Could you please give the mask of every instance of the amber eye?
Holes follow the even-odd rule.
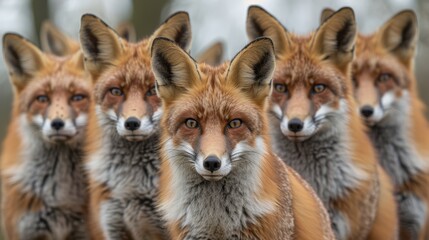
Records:
[[[317,84],[313,86],[312,91],[312,92],[318,94],[316,93],[320,93],[324,91],[326,87],[324,84]]]
[[[121,89],[115,87],[110,89],[110,93],[114,96],[121,96],[123,95],[123,91],[122,93]]]
[[[153,96],[157,94],[156,91],[156,89],[157,88],[153,87],[152,88],[151,87],[147,93],[148,96]]]
[[[228,124],[228,127],[231,128],[239,128],[242,124],[242,120],[240,119],[235,119],[231,120]]]
[[[378,82],[381,83],[385,82],[391,79],[393,77],[389,74],[387,73],[383,73],[379,75],[377,79]]]
[[[285,93],[287,90],[287,89],[286,85],[282,84],[280,84],[276,83],[275,85],[274,83],[274,88],[277,92],[281,93]]]
[[[85,98],[86,98],[86,96],[82,94],[76,94],[71,97],[71,101],[72,101],[76,102],[81,101]]]
[[[36,100],[41,103],[45,103],[49,101],[49,100],[48,96],[44,95],[40,95],[36,97]]]
[[[190,119],[186,119],[185,124],[188,128],[195,129],[193,128],[198,128],[198,126],[199,126],[197,121],[194,119],[188,118]]]

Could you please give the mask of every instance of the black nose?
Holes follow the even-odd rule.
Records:
[[[363,116],[367,118],[373,115],[374,111],[373,107],[369,106],[370,105],[366,105],[362,107],[360,111],[362,115]]]
[[[205,169],[213,173],[215,171],[219,169],[220,169],[221,165],[221,160],[217,157],[212,155],[210,156],[209,156],[204,160],[203,165]]]
[[[54,119],[51,123],[51,127],[56,130],[58,131],[59,130],[64,127],[65,124],[64,121],[58,118]]]
[[[296,133],[297,132],[301,131],[303,128],[303,123],[300,119],[296,118],[291,119],[288,123],[288,129],[291,131]]]
[[[140,126],[140,120],[135,117],[132,117],[128,118],[125,122],[125,128],[128,130],[132,131],[137,130]]]

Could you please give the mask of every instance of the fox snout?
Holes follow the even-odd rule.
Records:
[[[214,155],[211,155],[204,159],[203,164],[204,168],[212,173],[220,169],[221,167],[221,161],[218,157]]]

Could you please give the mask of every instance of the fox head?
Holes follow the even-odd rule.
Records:
[[[353,79],[356,99],[358,103],[361,116],[368,125],[374,125],[389,119],[392,115],[395,119],[400,115],[405,115],[408,98],[408,93],[414,88],[413,75],[413,62],[417,40],[417,19],[415,13],[408,10],[399,13],[386,22],[377,32],[369,36],[359,36],[357,40],[356,59],[353,64]]]
[[[41,49],[45,52],[58,56],[67,56],[75,53],[79,51],[80,47],[79,43],[73,39],[69,37],[62,32],[53,24],[47,20],[43,22],[40,33],[40,37]]]
[[[78,52],[70,56],[61,58],[56,57],[42,53],[37,47],[19,35],[9,33],[4,36],[3,41],[3,52],[5,61],[9,72],[9,76],[16,93],[14,114],[19,116],[20,120],[19,127],[26,133],[34,133],[45,141],[55,143],[61,142],[70,143],[75,143],[83,140],[82,138],[86,126],[88,109],[90,103],[91,85],[84,71],[82,54]],[[24,131],[29,128],[31,131]],[[25,137],[31,137],[26,134]]]
[[[162,151],[163,156],[171,166],[179,171],[190,171],[207,180],[220,180],[232,172],[247,166],[257,166],[260,162],[268,143],[266,138],[267,132],[267,123],[265,117],[265,107],[272,88],[272,77],[275,65],[274,49],[271,40],[267,38],[258,39],[249,44],[233,58],[230,64],[226,63],[215,68],[205,64],[197,64],[189,55],[173,42],[165,38],[158,38],[153,42],[152,51],[152,68],[156,78],[158,94],[162,100],[164,112],[161,123],[163,132]]]
[[[329,18],[313,33],[305,37],[296,36],[290,33],[271,15],[260,7],[253,6],[249,8],[247,22],[247,31],[250,39],[262,36],[270,37],[273,41],[276,53],[276,61],[277,65],[273,80],[272,109],[273,116],[278,119],[282,133],[288,138],[295,141],[302,141],[311,137],[319,131],[335,129],[339,119],[343,119],[347,107],[346,100],[350,94],[349,71],[350,65],[354,56],[354,48],[356,29],[354,14],[351,8],[344,8],[335,13]]]
[[[129,43],[123,39],[105,23],[94,15],[87,14],[82,17],[80,33],[81,46],[85,57],[85,67],[90,73],[95,84],[94,93],[97,115],[99,120],[104,127],[110,128],[129,141],[140,141],[146,139],[157,132],[159,119],[161,115],[160,100],[156,94],[154,77],[150,67],[150,49],[151,43],[156,36],[163,36],[175,41],[186,50],[190,48],[191,34],[190,21],[187,13],[179,12],[168,18],[151,37],[138,43]]]

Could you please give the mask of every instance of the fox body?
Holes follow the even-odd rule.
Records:
[[[189,17],[185,12],[179,12],[171,17],[157,30],[152,38],[145,39],[138,43],[129,43],[119,37],[114,31],[98,18],[92,15],[83,15],[80,35],[82,47],[86,59],[85,66],[90,73],[94,82],[94,104],[91,110],[88,135],[90,143],[86,151],[88,155],[87,163],[90,185],[90,215],[92,238],[97,239],[162,239],[166,238],[164,224],[156,208],[155,201],[158,190],[158,181],[159,159],[157,150],[159,134],[158,125],[161,114],[160,101],[156,95],[153,75],[150,69],[150,43],[154,37],[159,35],[169,37],[178,41],[184,48],[189,49],[190,34]]]
[[[271,99],[273,145],[278,155],[302,176],[315,190],[328,210],[334,231],[337,239],[364,239],[368,237],[374,239],[396,239],[397,232],[396,208],[391,183],[377,163],[375,153],[361,123],[358,115],[354,112],[355,106],[350,77],[350,67],[353,57],[354,41],[356,32],[353,11],[348,8],[341,9],[322,24],[317,31],[305,37],[297,36],[290,33],[272,16],[259,7],[250,7],[248,17],[248,33],[250,37],[268,36],[273,38],[277,56],[277,67],[273,80],[273,93]]]
[[[32,44],[17,34],[6,34],[3,40],[4,57],[9,71],[11,82],[15,89],[15,95],[12,118],[4,144],[1,160],[2,200],[2,210],[3,228],[7,239],[88,239],[86,225],[87,184],[84,172],[82,152],[85,141],[84,135],[90,102],[91,85],[83,67],[83,57],[80,52],[61,58],[45,54]]]
[[[388,21],[375,33],[369,36],[359,36],[357,40],[356,57],[353,67],[353,76],[356,98],[362,118],[369,128],[369,134],[378,152],[380,163],[394,182],[397,196],[401,233],[401,239],[427,239],[429,229],[428,222],[429,191],[428,187],[429,132],[429,126],[424,116],[424,107],[417,94],[417,85],[413,71],[413,61],[417,38],[417,19],[413,12],[408,10],[397,14]]]
[[[271,79],[274,68],[274,55],[272,43],[268,38],[259,39],[249,44],[231,62],[214,67],[204,64],[198,64],[173,42],[164,38],[156,38],[152,48],[152,67],[156,78],[158,93],[163,103],[161,146],[160,208],[165,219],[172,239],[329,239],[333,237],[327,215],[319,200],[308,185],[292,170],[286,167],[271,151],[265,107],[271,91]]]

